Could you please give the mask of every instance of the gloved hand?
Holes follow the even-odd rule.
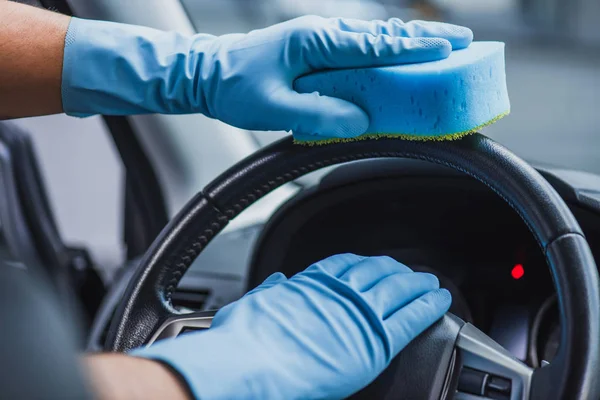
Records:
[[[451,301],[449,292],[440,288],[437,278],[430,274],[413,272],[407,267],[388,257],[363,257],[350,254],[331,256],[287,280],[282,274],[272,275],[265,283],[239,300],[223,308],[217,313],[209,330],[162,341],[150,347],[134,351],[133,355],[162,360],[181,372],[196,397],[203,400],[220,399],[334,399],[347,397],[369,384],[388,366],[393,357],[414,338],[442,316],[449,308]]]
[[[62,88],[63,107],[66,114],[82,116],[100,113],[110,115],[149,113],[201,113],[240,128],[254,130],[291,130],[299,134],[318,134],[330,137],[352,137],[364,133],[369,125],[368,115],[357,106],[344,100],[312,94],[299,94],[292,89],[294,80],[304,74],[320,69],[362,67],[430,61],[447,57],[452,50],[468,46],[472,40],[472,32],[467,28],[441,23],[418,21],[404,23],[397,19],[370,22],[346,19],[327,19],[315,16],[306,16],[245,34],[230,34],[217,37],[204,34],[186,36],[173,32],[164,32],[144,27],[72,18],[65,42]]]

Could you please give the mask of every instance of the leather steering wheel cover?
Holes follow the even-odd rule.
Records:
[[[600,367],[600,296],[598,271],[579,225],[567,206],[551,185],[531,166],[494,141],[480,134],[475,134],[453,142],[428,142],[387,139],[369,140],[310,147],[294,145],[291,137],[285,138],[251,155],[222,174],[186,205],[161,233],[144,257],[116,312],[108,333],[106,348],[115,351],[126,351],[145,343],[162,320],[175,312],[170,303],[172,293],[183,274],[213,237],[233,218],[254,202],[281,185],[322,167],[360,159],[394,157],[420,159],[447,166],[463,172],[484,183],[508,203],[521,217],[535,237],[551,265],[563,324],[560,368],[576,372],[560,375],[556,368],[548,369],[544,375],[553,377],[552,397],[560,398],[568,392],[570,398],[600,398],[600,382],[593,375]],[[580,238],[567,257],[564,250],[572,238]]]

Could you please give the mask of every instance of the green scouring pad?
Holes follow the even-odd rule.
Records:
[[[473,42],[467,49],[453,51],[447,59],[431,62],[382,67],[324,71],[304,76],[295,81],[295,89],[302,93],[317,92],[322,95],[335,97],[350,101],[362,107],[370,117],[370,124],[366,134],[353,138],[331,138],[314,135],[294,135],[294,142],[309,145],[388,137],[409,140],[453,140],[463,137],[499,120],[510,113],[510,104],[506,84],[504,52],[504,42]]]

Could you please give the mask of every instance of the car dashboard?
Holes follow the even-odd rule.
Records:
[[[485,185],[461,173],[419,161],[390,159],[359,162],[340,167],[323,178],[319,184],[301,193],[278,210],[265,227],[255,247],[249,278],[249,287],[258,284],[271,273],[279,270],[290,276],[316,261],[333,254],[351,252],[363,255],[388,255],[418,271],[434,273],[453,296],[452,312],[463,319],[473,323],[510,351],[518,358],[534,366],[552,360],[559,343],[559,319],[551,274],[539,246],[517,213]],[[566,200],[582,226],[594,252],[600,250],[600,217],[595,202],[595,192],[588,187],[581,193],[556,171],[539,169]],[[589,184],[594,180],[590,177],[577,177]]]

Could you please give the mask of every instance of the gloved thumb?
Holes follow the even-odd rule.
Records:
[[[369,125],[369,118],[366,112],[358,106],[350,102],[341,99],[320,95],[316,92],[310,93],[299,93],[291,91],[278,102],[280,114],[284,120],[288,121],[288,129],[296,135],[309,135],[327,138],[352,138],[365,133]]]
[[[279,283],[287,280],[287,278],[284,274],[280,272],[276,272],[271,275],[265,279],[265,281],[255,288],[247,293],[244,297],[261,291],[269,288]]]

